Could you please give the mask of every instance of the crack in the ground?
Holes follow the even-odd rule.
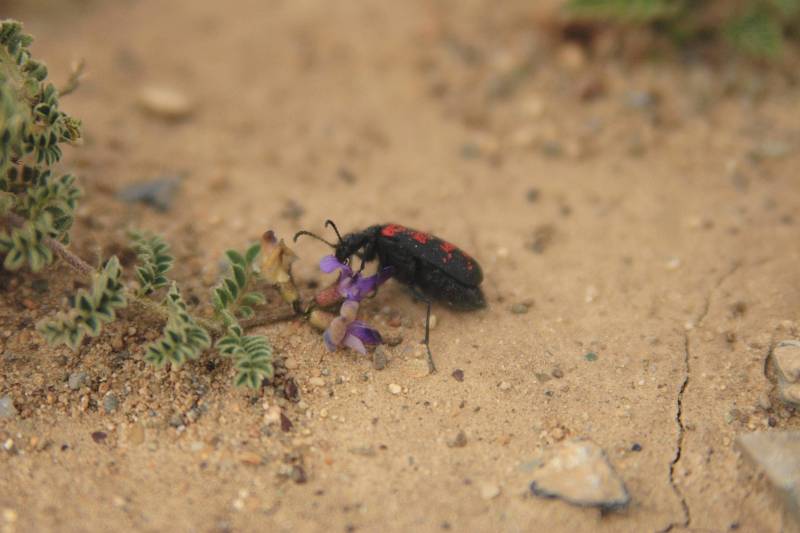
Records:
[[[684,376],[678,391],[676,403],[676,411],[675,420],[678,426],[677,444],[674,456],[669,465],[669,480],[673,491],[679,499],[681,504],[683,517],[681,521],[673,521],[664,528],[657,533],[668,533],[676,527],[689,528],[691,523],[691,511],[685,496],[681,490],[675,482],[675,469],[682,456],[686,429],[683,419],[683,399],[689,384],[691,372],[690,341],[689,331],[684,331]],[[707,294],[704,305],[695,322],[695,327],[701,326],[709,311],[714,293],[722,286],[724,282],[738,270],[740,264],[736,261],[731,268],[721,276]]]

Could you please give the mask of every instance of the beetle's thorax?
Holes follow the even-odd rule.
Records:
[[[364,249],[363,254],[364,261],[370,261],[376,258],[376,251],[375,246],[368,246],[378,237],[381,226],[372,226],[360,232],[355,232],[344,235],[335,250],[335,254],[338,261],[344,262],[360,250]]]

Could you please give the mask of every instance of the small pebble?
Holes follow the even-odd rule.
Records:
[[[402,390],[401,386],[395,383],[393,383],[388,385],[388,389],[391,394],[395,395],[399,395],[402,391]]]
[[[386,368],[388,360],[386,353],[382,346],[378,345],[373,353],[373,368],[376,370],[382,370]]]
[[[18,516],[17,512],[13,509],[9,508],[4,508],[2,513],[3,519],[6,523],[13,523],[17,521]]]
[[[394,335],[390,336],[387,336],[384,340],[385,344],[388,346],[393,347],[399,345],[403,340],[403,336],[401,335]]]
[[[74,372],[69,375],[68,381],[68,385],[71,390],[79,390],[82,386],[88,382],[88,376],[86,372]]]
[[[563,378],[564,375],[563,371],[559,368],[554,368],[551,372],[551,374],[554,378],[559,379]]]
[[[292,430],[293,426],[293,424],[289,418],[282,412],[280,414],[280,422],[281,430],[284,432],[288,432]]]
[[[142,89],[139,95],[139,103],[142,108],[152,115],[167,119],[177,119],[184,118],[191,114],[193,110],[193,105],[185,94],[174,89],[156,86],[149,86]]]
[[[116,411],[119,405],[119,401],[117,397],[113,392],[109,392],[103,399],[103,406],[106,413],[110,413]]]
[[[245,451],[239,454],[239,461],[245,464],[250,465],[256,466],[262,464],[262,457],[258,454],[254,452],[249,451]]]
[[[13,399],[9,395],[5,395],[0,398],[0,419],[7,418],[14,418],[17,414],[17,410],[13,403]]]
[[[438,324],[438,319],[437,315],[431,313],[429,323],[429,328],[430,330],[434,330]]]
[[[309,379],[309,384],[315,387],[322,387],[325,385],[325,381],[323,378],[319,377],[313,377]]]
[[[289,370],[293,370],[299,367],[297,360],[293,358],[287,358],[284,363],[285,368]]]
[[[509,382],[504,381],[499,384],[499,386],[500,390],[505,391],[509,390],[513,387],[512,386]]]
[[[106,440],[107,434],[104,432],[100,431],[96,431],[92,433],[91,432],[91,437],[95,443],[100,443]]]
[[[584,357],[586,361],[593,362],[597,360],[598,358],[597,354],[593,352],[587,352]]]
[[[459,369],[455,369],[452,373],[452,377],[457,381],[459,382],[463,382],[464,378],[464,374],[463,370]]]
[[[276,405],[273,405],[268,408],[263,418],[264,423],[268,425],[280,423],[281,419],[282,411],[280,407]]]
[[[510,309],[512,314],[524,314],[528,312],[529,308],[528,304],[522,303],[516,303],[512,305]]]
[[[465,447],[467,443],[467,437],[464,431],[460,430],[453,438],[447,441],[447,446],[453,448],[458,448]]]
[[[355,455],[358,455],[366,457],[373,457],[377,455],[375,448],[371,446],[363,446],[361,447],[354,447],[349,449],[349,452]]]
[[[481,497],[485,500],[490,500],[500,495],[501,490],[499,486],[495,484],[491,483],[481,485],[480,491]]]

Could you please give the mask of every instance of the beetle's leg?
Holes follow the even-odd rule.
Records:
[[[421,292],[418,287],[413,287],[412,289],[416,298],[427,305],[425,328],[425,336],[423,342],[426,348],[427,354],[427,360],[429,372],[431,374],[436,373],[436,369],[430,347],[429,343],[430,331],[430,320],[432,303],[430,299]]]
[[[374,257],[375,253],[375,248],[376,246],[374,242],[369,242],[364,245],[363,251],[359,254],[357,254],[361,261],[359,269],[357,272],[360,273],[364,270],[367,261],[366,258],[369,257]]]

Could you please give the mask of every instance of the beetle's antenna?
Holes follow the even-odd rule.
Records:
[[[336,248],[336,245],[331,243],[319,236],[315,234],[308,231],[303,230],[296,233],[293,238],[293,242],[296,242],[299,236],[303,235],[307,235],[312,237],[326,244],[332,248]]]
[[[328,226],[332,227],[335,232],[340,243],[342,242],[342,238],[340,234],[338,229],[335,224],[332,220],[328,219],[325,223],[325,227],[329,227]]]

